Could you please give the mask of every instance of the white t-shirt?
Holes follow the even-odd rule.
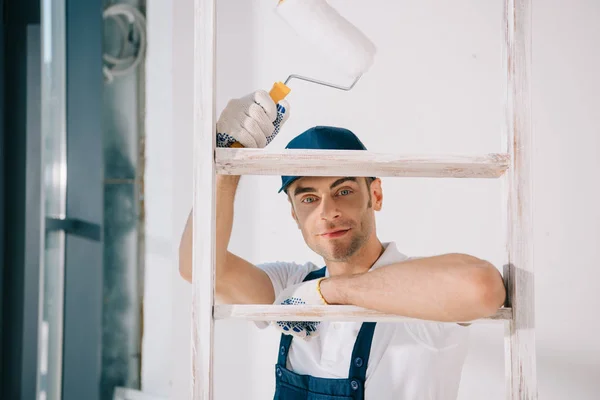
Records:
[[[426,321],[376,324],[368,365],[365,386],[365,400],[456,400],[462,369],[466,355],[469,328],[453,323],[441,323]],[[321,327],[319,336],[307,342],[302,340],[293,340],[289,353],[286,367],[294,372],[324,378],[347,378],[354,344],[361,326],[361,322],[337,322],[323,321]],[[321,267],[311,263],[302,264],[277,262],[259,265],[270,277],[277,297],[284,288],[302,282],[308,273]],[[384,243],[385,250],[370,270],[410,259],[398,251],[395,243]]]

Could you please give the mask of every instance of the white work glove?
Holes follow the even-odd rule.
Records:
[[[230,147],[236,141],[247,148],[263,148],[273,140],[289,116],[289,104],[284,99],[276,105],[267,92],[259,90],[238,99],[231,99],[221,114],[217,123],[217,147]]]
[[[275,301],[274,305],[326,305],[328,304],[323,297],[320,291],[320,281],[325,278],[321,278],[291,286],[282,291]],[[301,338],[307,341],[314,337],[318,336],[319,332],[320,322],[316,321],[275,321],[271,323],[276,329],[285,334],[291,335],[295,337]]]

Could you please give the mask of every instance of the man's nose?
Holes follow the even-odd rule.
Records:
[[[338,218],[341,214],[334,199],[327,197],[323,197],[321,201],[320,210],[320,215],[321,219],[326,220],[330,220]]]

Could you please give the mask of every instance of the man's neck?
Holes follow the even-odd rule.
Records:
[[[376,235],[373,235],[366,244],[347,260],[342,262],[326,260],[326,265],[330,276],[344,275],[364,273],[368,271],[378,259],[385,250],[382,244],[379,240]]]

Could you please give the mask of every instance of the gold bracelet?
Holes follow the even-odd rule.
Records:
[[[325,278],[320,278],[317,282],[317,290],[320,297],[326,306],[330,304],[327,302],[322,294],[321,289],[321,283]]]

